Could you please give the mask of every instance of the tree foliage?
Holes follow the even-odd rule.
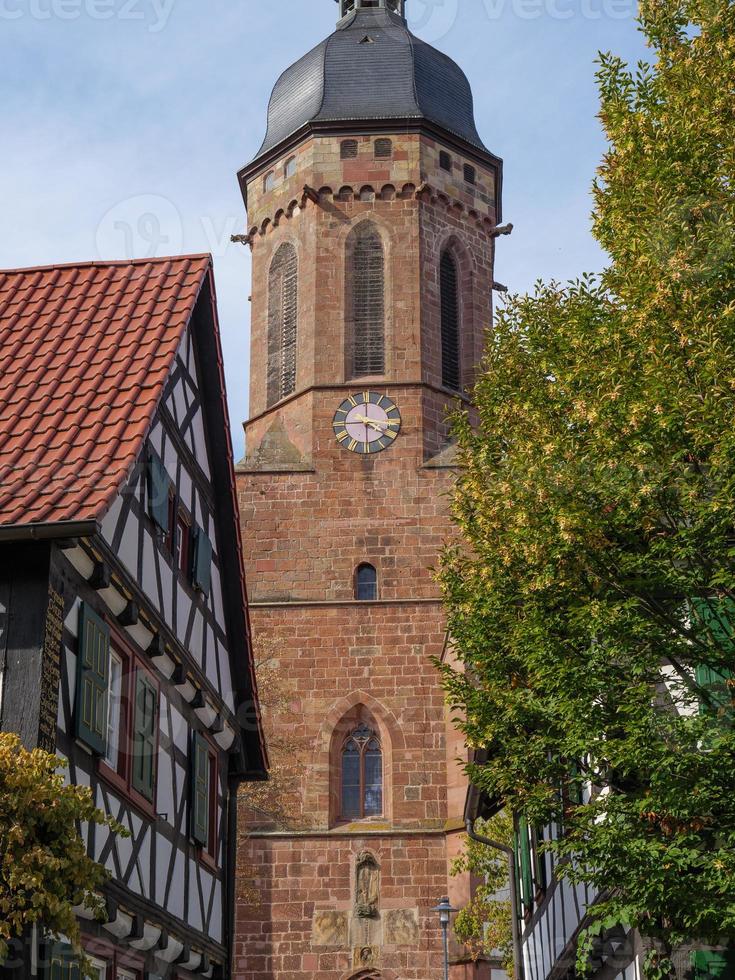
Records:
[[[95,807],[90,788],[64,785],[64,763],[56,757],[40,750],[28,752],[15,734],[0,733],[0,964],[7,958],[10,941],[20,938],[31,925],[38,924],[52,934],[63,935],[76,947],[80,945],[80,929],[72,908],[82,906],[96,912],[101,910],[96,891],[108,878],[107,871],[89,857],[79,830],[79,824],[92,823],[122,832],[122,828]]]
[[[256,870],[247,864],[245,843],[252,832],[263,829],[291,829],[308,827],[310,820],[303,810],[303,786],[307,771],[308,745],[295,732],[297,720],[297,692],[293,679],[289,677],[279,657],[279,642],[275,636],[261,634],[255,639],[255,657],[259,696],[270,761],[268,780],[260,783],[244,783],[240,790],[238,802],[239,811],[240,865],[238,876],[239,897],[245,904],[256,905],[260,902]]]
[[[663,952],[688,939],[735,938],[735,739],[731,723],[735,576],[735,5],[732,0],[641,0],[641,26],[653,50],[652,64],[630,69],[613,55],[600,56],[601,118],[610,144],[594,185],[594,233],[611,258],[606,272],[565,285],[539,283],[534,295],[512,297],[498,315],[475,394],[476,417],[456,419],[462,472],[453,505],[465,545],[446,553],[441,573],[450,619],[467,673],[445,671],[449,692],[466,717],[463,727],[470,744],[490,749],[491,763],[471,773],[476,782],[536,823],[564,822],[565,835],[553,845],[566,875],[599,890],[598,922],[635,926]],[[586,786],[595,790],[582,807],[568,804]],[[721,679],[718,690],[699,681],[706,676]]]
[[[507,857],[500,852],[468,838],[464,852],[453,863],[451,873],[456,876],[468,873],[481,880],[471,899],[456,915],[454,927],[457,939],[464,944],[474,959],[499,956],[502,969],[512,978],[514,974],[512,919],[511,905],[507,896],[509,871]],[[476,820],[475,829],[478,834],[512,847],[513,825],[512,815],[502,812],[487,820]]]

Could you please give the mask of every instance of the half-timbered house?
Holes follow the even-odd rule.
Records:
[[[68,780],[92,788],[97,805],[130,831],[127,838],[98,827],[84,828],[90,854],[109,869],[103,923],[79,907],[85,948],[102,980],[229,977],[237,791],[240,781],[264,779],[266,763],[257,703],[211,257],[190,257],[0,272],[0,727],[68,760]],[[71,980],[80,974],[70,948],[36,934],[15,948],[6,975]]]
[[[531,827],[522,817],[516,817],[512,865],[513,885],[512,891],[514,940],[516,947],[516,980],[573,980],[576,974],[577,945],[581,931],[589,924],[589,911],[599,895],[584,883],[574,884],[557,875],[554,857],[544,849],[544,842],[555,839],[562,830],[555,824],[542,828]],[[641,980],[643,953],[638,932],[616,928],[602,933],[595,944],[590,961],[591,980]],[[472,786],[468,794],[465,814],[468,830],[472,833],[477,820],[491,818],[503,807],[501,801],[489,799]],[[498,847],[480,835],[479,840],[493,847]]]

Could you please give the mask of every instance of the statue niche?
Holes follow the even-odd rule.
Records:
[[[380,895],[380,868],[375,858],[370,853],[363,853],[358,858],[356,864],[356,880],[355,913],[359,918],[376,918],[378,915]]]

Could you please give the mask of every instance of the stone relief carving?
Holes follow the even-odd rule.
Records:
[[[380,895],[380,870],[376,860],[370,853],[363,853],[358,857],[356,865],[356,881],[355,914],[361,918],[374,918],[378,915]]]

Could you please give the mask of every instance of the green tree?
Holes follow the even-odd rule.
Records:
[[[499,954],[502,967],[512,979],[514,973],[512,917],[511,902],[500,894],[508,889],[508,861],[506,855],[468,838],[464,852],[452,864],[452,876],[469,874],[481,880],[470,900],[456,915],[454,927],[457,939],[464,944],[474,959]],[[508,846],[513,846],[513,820],[510,814],[502,812],[487,820],[476,820],[475,829],[477,833]]]
[[[441,573],[452,630],[463,659],[463,674],[444,668],[449,694],[466,719],[462,726],[469,744],[490,749],[491,764],[471,773],[476,783],[536,824],[563,820],[566,835],[553,845],[565,875],[600,889],[596,924],[636,926],[652,944],[649,973],[666,973],[671,949],[688,940],[735,938],[735,737],[731,723],[735,570],[735,6],[732,0],[640,0],[640,21],[654,58],[632,70],[613,55],[600,56],[601,117],[610,145],[595,182],[594,233],[611,258],[606,272],[566,285],[538,284],[534,295],[512,297],[498,316],[475,392],[476,413],[456,419],[462,471],[453,506],[464,544],[445,555]],[[589,787],[583,806],[570,803]]]
[[[96,891],[109,878],[106,870],[88,856],[79,828],[81,823],[94,823],[124,834],[122,828],[95,807],[91,792],[87,787],[65,785],[62,771],[65,764],[56,757],[38,749],[32,752],[25,750],[15,734],[0,733],[0,965],[7,958],[10,941],[22,937],[28,928],[37,924],[53,935],[66,937],[75,948],[79,948],[80,928],[72,908],[82,906],[96,912],[102,911]]]

